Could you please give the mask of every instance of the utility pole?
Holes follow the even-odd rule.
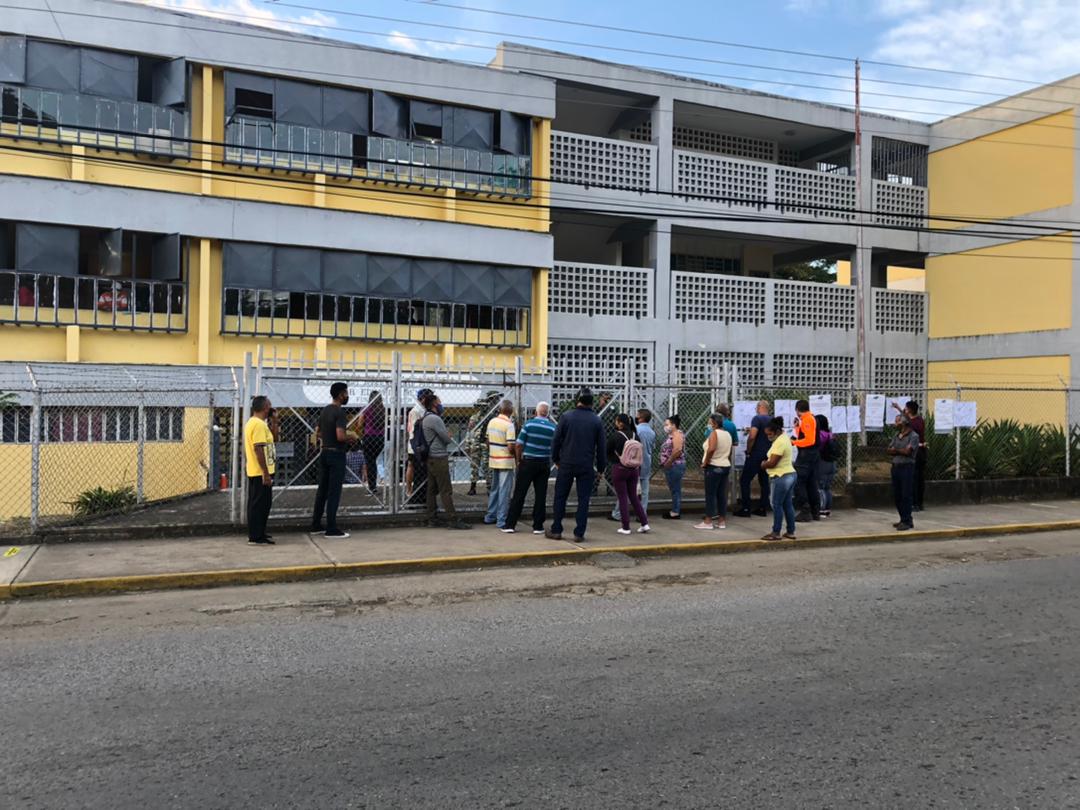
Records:
[[[858,404],[863,407],[865,401],[865,394],[870,382],[867,370],[866,323],[865,311],[868,281],[868,275],[864,274],[863,257],[863,249],[864,198],[862,168],[862,153],[860,61],[856,59],[854,64],[855,78],[855,166],[854,173],[856,185],[856,248],[853,266],[853,278],[856,289],[856,330],[857,334],[855,384],[858,389]],[[866,444],[865,419],[861,423],[861,444]]]

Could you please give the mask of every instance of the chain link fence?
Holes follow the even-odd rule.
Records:
[[[835,492],[852,482],[887,482],[891,468],[886,449],[895,431],[896,409],[915,399],[926,420],[926,480],[1069,476],[1080,464],[1080,391],[1062,387],[932,387],[906,391],[742,386],[735,366],[710,369],[705,379],[656,372],[627,361],[595,368],[553,371],[469,366],[404,365],[397,354],[392,362],[297,364],[273,360],[231,369],[20,364],[0,364],[0,464],[6,473],[0,493],[0,536],[23,536],[89,523],[116,525],[135,520],[204,525],[242,522],[246,482],[240,426],[248,419],[251,395],[269,395],[280,420],[272,517],[300,520],[310,516],[319,474],[318,417],[334,381],[349,384],[347,470],[340,515],[391,515],[422,511],[426,493],[424,476],[409,463],[408,432],[419,389],[432,388],[441,396],[451,438],[451,472],[457,509],[472,512],[486,508],[490,479],[487,427],[503,400],[511,401],[518,430],[540,401],[551,402],[555,418],[572,407],[579,388],[590,387],[607,434],[612,434],[616,415],[648,408],[660,445],[665,418],[678,414],[685,437],[684,503],[702,500],[702,450],[709,417],[720,403],[731,404],[744,449],[750,417],[759,399],[791,425],[795,400],[806,399],[828,420],[835,437]],[[652,452],[651,504],[663,504],[668,496],[656,446]],[[601,477],[594,494],[599,510],[615,501],[609,479]],[[731,476],[733,506],[740,476]]]

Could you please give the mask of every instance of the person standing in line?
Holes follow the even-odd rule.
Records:
[[[247,481],[247,514],[248,544],[253,545],[274,545],[273,539],[267,532],[267,524],[272,502],[273,476],[276,470],[275,442],[277,437],[277,420],[269,398],[260,395],[252,398],[251,415],[243,429]]]
[[[735,447],[739,445],[739,433],[737,428],[731,417],[731,408],[726,402],[718,404],[716,413],[720,414],[722,418],[722,429],[728,432],[732,440],[732,446]]]
[[[407,461],[404,479],[407,499],[406,504],[414,505],[426,502],[423,488],[426,481],[427,465],[414,463],[414,452],[412,441],[415,434],[415,423],[426,413],[422,404],[425,398],[434,392],[427,388],[418,389],[416,396],[417,402],[409,411],[406,418],[406,435]]]
[[[925,422],[920,413],[920,407],[917,401],[909,400],[901,412],[907,420],[918,437],[919,445],[915,460],[912,512],[923,512],[924,504],[925,482],[925,470],[927,461],[928,447],[925,429]],[[897,407],[895,402],[893,407]]]
[[[311,528],[311,533],[318,533],[330,538],[349,538],[349,534],[337,526],[337,515],[346,471],[346,452],[349,440],[347,434],[347,420],[344,407],[349,402],[348,387],[344,382],[337,382],[330,387],[331,403],[322,409],[318,422],[318,434],[322,445],[318,463],[318,486],[315,499]],[[326,517],[325,530],[322,523],[324,512]]]
[[[895,502],[900,519],[893,527],[900,531],[913,529],[912,504],[916,458],[919,444],[918,436],[912,428],[911,422],[898,415],[897,420],[898,433],[893,438],[887,450],[892,462],[891,473]]]
[[[819,513],[822,518],[827,518],[831,516],[832,494],[832,487],[836,472],[836,444],[830,428],[828,417],[822,414],[815,416],[818,434],[818,447],[820,459],[818,463]]]
[[[680,520],[681,513],[682,482],[686,472],[685,437],[680,428],[681,420],[676,413],[665,420],[664,429],[666,436],[661,449],[660,461],[671,496],[671,508],[661,516],[665,519]]]
[[[374,390],[370,393],[368,405],[364,408],[362,416],[361,446],[364,457],[369,491],[373,494],[377,493],[378,477],[378,459],[383,450],[385,443],[386,417],[386,410],[382,400],[381,392]]]
[[[796,404],[796,418],[794,446],[799,449],[794,464],[797,475],[795,495],[795,504],[799,512],[796,519],[800,522],[815,521],[820,520],[820,497],[817,472],[820,455],[817,444],[817,423],[807,400],[799,400]]]
[[[612,471],[612,484],[618,499],[621,527],[617,530],[619,534],[627,535],[631,533],[629,515],[632,509],[640,525],[638,533],[647,533],[651,530],[638,493],[638,482],[643,463],[644,451],[628,414],[619,414],[615,416],[614,430],[607,442],[607,459]]]
[[[756,413],[752,420],[747,438],[746,461],[740,476],[740,486],[741,498],[740,509],[735,514],[740,517],[750,517],[751,515],[766,516],[770,508],[769,475],[760,465],[767,457],[770,444],[765,431],[771,420],[769,402],[761,399],[757,404]],[[751,511],[751,486],[755,476],[758,481],[760,495],[757,509]]]
[[[792,463],[792,442],[784,430],[783,418],[774,416],[765,430],[765,436],[771,442],[767,458],[759,465],[769,475],[773,513],[773,526],[770,534],[765,535],[762,539],[768,541],[778,541],[782,539],[796,540],[796,519],[793,495],[797,479],[796,469]],[[785,521],[787,531],[782,536],[780,533]]]
[[[489,458],[489,466],[492,472],[492,480],[488,503],[488,510],[483,521],[486,525],[495,525],[501,529],[505,527],[515,475],[516,461],[513,446],[516,436],[513,418],[514,410],[513,403],[505,398],[499,405],[498,413],[489,422],[487,428],[487,438]]]
[[[546,401],[537,404],[535,417],[527,421],[518,435],[514,446],[518,467],[514,490],[505,524],[501,531],[505,533],[515,533],[517,523],[520,518],[528,491],[532,487],[534,498],[532,518],[533,534],[543,534],[546,517],[546,496],[551,467],[551,451],[556,425],[550,418],[550,405]]]
[[[641,408],[635,414],[636,422],[635,428],[637,436],[637,440],[641,443],[643,451],[643,459],[641,468],[639,472],[639,490],[642,507],[647,515],[650,487],[650,479],[652,471],[653,452],[657,436],[651,426],[653,415],[649,409]],[[617,501],[610,516],[615,520],[621,521],[620,507]]]
[[[718,412],[710,417],[710,430],[703,444],[702,468],[704,475],[704,483],[706,503],[704,519],[693,528],[703,530],[726,529],[727,487],[731,469],[733,453],[733,445],[730,432],[724,427],[724,416]]]
[[[599,416],[593,409],[593,394],[589,388],[581,388],[576,400],[576,407],[560,416],[552,442],[552,459],[558,469],[556,476],[552,526],[545,536],[550,539],[561,540],[567,501],[572,487],[576,489],[578,502],[574,535],[576,542],[584,541],[587,528],[589,507],[594,483],[604,471],[606,450],[603,424]]]
[[[472,526],[460,519],[455,509],[449,463],[449,456],[452,440],[442,418],[443,408],[441,401],[430,389],[425,389],[422,404],[424,412],[416,422],[420,429],[414,437],[423,445],[418,457],[415,451],[413,461],[417,471],[423,468],[425,484],[426,526],[430,528],[445,527],[456,530],[467,530]],[[446,523],[438,519],[436,497],[441,500],[446,516]]]

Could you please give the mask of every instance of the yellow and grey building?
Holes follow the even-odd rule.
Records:
[[[553,255],[543,181],[548,172],[549,122],[555,110],[553,81],[109,0],[32,1],[5,11],[0,30],[0,361],[236,366],[255,350],[325,359],[343,354],[385,358],[400,348],[442,362],[541,363],[546,345],[546,274]]]

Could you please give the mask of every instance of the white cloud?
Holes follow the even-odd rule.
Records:
[[[414,37],[397,30],[392,30],[386,38],[387,44],[393,48],[420,55],[441,55],[456,52],[467,46],[467,43],[459,38],[454,42],[434,42]]]
[[[1049,82],[1080,72],[1080,17],[1076,0],[955,0],[933,4],[919,0],[887,0],[882,10],[894,13],[870,58],[875,60],[997,77]],[[960,104],[897,99],[873,99],[866,103],[926,110],[930,118],[956,114],[968,107],[993,100],[991,96],[970,91],[986,91],[1005,96],[1029,89],[1029,84],[970,76],[875,69],[869,75],[941,86],[949,90],[911,88],[910,95],[964,101]],[[904,88],[883,89],[880,85],[873,89],[903,94]],[[896,13],[902,5],[907,11]]]
[[[281,14],[265,3],[257,3],[253,0],[139,0],[147,5],[170,8],[225,20],[250,24],[285,30],[314,33],[313,28],[337,26],[337,19],[320,12],[298,15]]]

